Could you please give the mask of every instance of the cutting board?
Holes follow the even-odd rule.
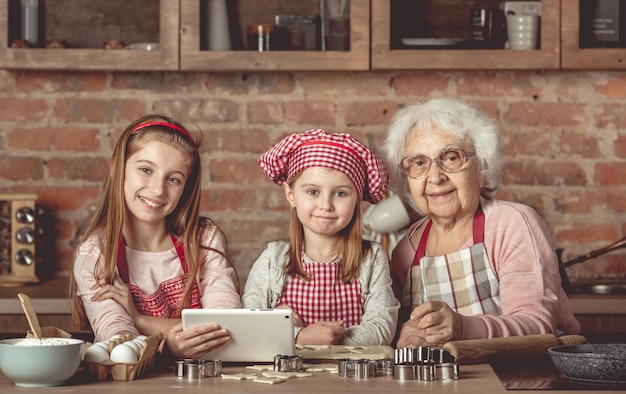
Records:
[[[568,335],[557,337],[552,334],[538,334],[536,335],[516,336],[510,337],[483,339],[450,341],[442,347],[455,357],[456,364],[468,364],[485,362],[492,358],[499,357],[518,357],[535,356],[546,353],[548,348],[556,346],[582,344],[587,342],[584,336],[576,335]]]
[[[302,355],[305,360],[337,360],[345,358],[354,359],[365,359],[376,360],[390,358],[394,358],[394,348],[387,346],[355,346],[333,345],[303,345],[305,346],[296,345],[296,355]]]

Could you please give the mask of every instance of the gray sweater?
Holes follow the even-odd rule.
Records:
[[[371,253],[367,254],[361,264],[359,279],[365,300],[361,324],[349,327],[342,343],[346,345],[357,346],[389,345],[395,334],[398,314],[399,304],[392,291],[389,269],[389,259],[380,244],[372,242]],[[278,301],[289,279],[284,272],[284,267],[289,257],[288,250],[290,245],[284,241],[270,242],[267,247],[252,266],[244,288],[242,299],[242,308],[275,308]]]

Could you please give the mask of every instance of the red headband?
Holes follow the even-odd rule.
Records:
[[[131,131],[131,133],[133,133],[137,131],[146,127],[153,126],[161,126],[169,128],[177,131],[181,133],[193,141],[193,139],[189,133],[184,129],[178,126],[171,123],[160,121],[153,121],[149,122],[145,122],[135,126]]]

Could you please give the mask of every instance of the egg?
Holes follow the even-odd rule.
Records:
[[[138,343],[137,343],[133,341],[127,341],[123,343],[130,347],[134,350],[138,356],[141,349],[141,348]]]
[[[84,359],[91,362],[100,363],[109,360],[109,355],[107,351],[104,347],[95,344],[87,348],[85,352]]]
[[[139,345],[140,349],[147,347],[147,343],[144,339],[136,338],[131,341]]]
[[[138,357],[137,354],[133,348],[124,343],[121,343],[114,347],[111,352],[110,356],[110,360],[116,363],[134,363],[138,361]]]

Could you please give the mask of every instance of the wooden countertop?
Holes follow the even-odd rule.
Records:
[[[166,371],[157,373],[151,372],[132,381],[114,381],[110,380],[86,382],[74,377],[63,386],[44,389],[46,393],[81,393],[88,392],[92,394],[116,392],[148,393],[152,394],[169,393],[177,391],[188,393],[230,393],[234,392],[249,393],[295,393],[304,394],[313,393],[318,394],[323,392],[328,393],[413,393],[425,391],[432,393],[506,393],[506,390],[492,369],[488,364],[460,365],[460,380],[426,381],[412,380],[408,381],[394,380],[391,375],[381,376],[365,379],[346,378],[327,372],[315,372],[313,377],[293,378],[285,382],[273,385],[253,382],[248,380],[239,381],[216,378],[191,379],[176,377],[173,372]],[[25,388],[17,387],[0,373],[0,393],[41,393],[42,388]],[[238,373],[254,373],[242,367],[225,367],[222,372],[227,374]],[[542,390],[524,390],[525,393],[534,392],[546,392]],[[572,393],[581,392],[565,390],[558,393]],[[585,391],[589,393],[602,391]]]
[[[71,314],[71,304],[69,298],[69,277],[63,277],[59,276],[39,284],[12,286],[0,286],[0,314],[23,314],[21,304],[17,296],[18,292],[26,294],[31,298],[31,302],[37,314]]]
[[[71,305],[69,301],[68,290],[69,277],[59,276],[39,284],[33,285],[11,286],[0,286],[0,314],[23,314],[17,294],[21,292],[29,295],[37,314],[71,314]],[[572,294],[569,299],[575,314],[626,314],[626,294]]]

